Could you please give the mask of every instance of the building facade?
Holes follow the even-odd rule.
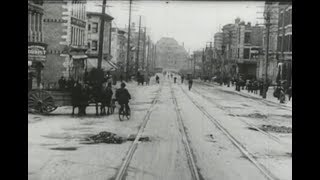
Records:
[[[126,31],[118,28],[112,28],[111,35],[111,55],[112,57],[111,61],[116,64],[121,74],[125,72],[126,61],[127,43]]]
[[[74,0],[72,1],[66,0],[60,1],[44,1],[43,6],[44,11],[43,24],[44,42],[48,44],[47,51],[47,57],[46,66],[43,72],[43,81],[49,89],[58,81],[61,76],[68,78],[70,77],[81,81],[83,78],[87,56],[86,54],[87,48],[87,42],[86,31],[87,27],[86,18],[86,1],[82,0]]]
[[[274,83],[277,83],[277,81],[285,80],[288,82],[287,85],[290,85],[292,81],[292,5],[287,3],[271,2],[273,3],[265,3],[265,13],[269,12],[270,14],[271,24],[269,32],[269,54],[267,71],[267,78]],[[263,46],[264,56],[260,59],[259,64],[259,72],[258,74],[259,78],[264,79],[266,76],[266,58],[267,36],[266,29],[264,29],[263,36]]]
[[[28,3],[28,89],[39,88],[41,87],[42,75],[46,59],[46,51],[47,45],[44,41],[43,26],[43,15],[44,17],[43,1],[36,0],[38,1],[29,0]]]
[[[111,43],[112,33],[111,35],[112,21],[114,18],[107,14],[103,15],[102,14],[102,13],[91,12],[87,12],[87,45],[88,49],[86,53],[88,57],[87,62],[88,64],[87,69],[89,72],[91,68],[96,67],[97,67],[98,61],[99,39],[101,22],[101,18],[103,18],[105,22],[104,23],[104,27],[103,48],[103,55],[102,68],[105,70],[109,70],[114,69],[116,68],[115,63],[109,62],[112,58],[111,51],[112,48]]]
[[[218,32],[214,34],[214,48],[218,50],[222,50],[223,40],[223,34],[222,32]]]

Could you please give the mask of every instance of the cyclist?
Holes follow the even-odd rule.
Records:
[[[122,82],[121,84],[121,88],[120,88],[116,90],[116,94],[115,95],[117,100],[120,105],[121,106],[119,111],[121,112],[123,110],[124,106],[125,106],[127,114],[129,112],[130,108],[128,104],[130,99],[131,99],[131,96],[127,89],[125,88],[126,84]]]

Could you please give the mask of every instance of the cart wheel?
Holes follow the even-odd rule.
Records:
[[[42,90],[32,90],[28,95],[28,110],[32,110],[31,111],[36,113],[43,114],[49,113],[53,111],[58,107],[56,106],[55,106],[53,97],[47,92]]]

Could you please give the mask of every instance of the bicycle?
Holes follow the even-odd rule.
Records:
[[[122,105],[122,107],[120,107],[119,112],[119,120],[122,121],[126,118],[124,117],[126,117],[128,121],[130,119],[131,111],[130,109],[127,109],[125,105]]]

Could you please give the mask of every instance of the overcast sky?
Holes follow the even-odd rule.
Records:
[[[262,17],[264,2],[260,1],[254,2],[250,1],[246,2],[231,2],[229,1],[223,2],[201,1],[203,2],[189,1],[167,1],[150,1],[133,1],[132,10],[132,21],[138,26],[140,14],[142,21],[142,26],[146,26],[148,34],[149,34],[154,42],[158,41],[162,37],[174,37],[181,45],[183,41],[186,49],[191,51],[201,49],[205,46],[206,42],[213,41],[213,35],[221,29],[224,24],[234,23],[234,19],[238,17],[246,22],[251,22],[252,25],[263,22]],[[113,25],[123,29],[128,24],[129,10],[129,1],[115,0],[111,1],[107,0],[107,5],[112,6],[107,8],[106,12],[110,15],[114,17],[114,21]],[[87,11],[101,12],[102,0],[88,0]]]

